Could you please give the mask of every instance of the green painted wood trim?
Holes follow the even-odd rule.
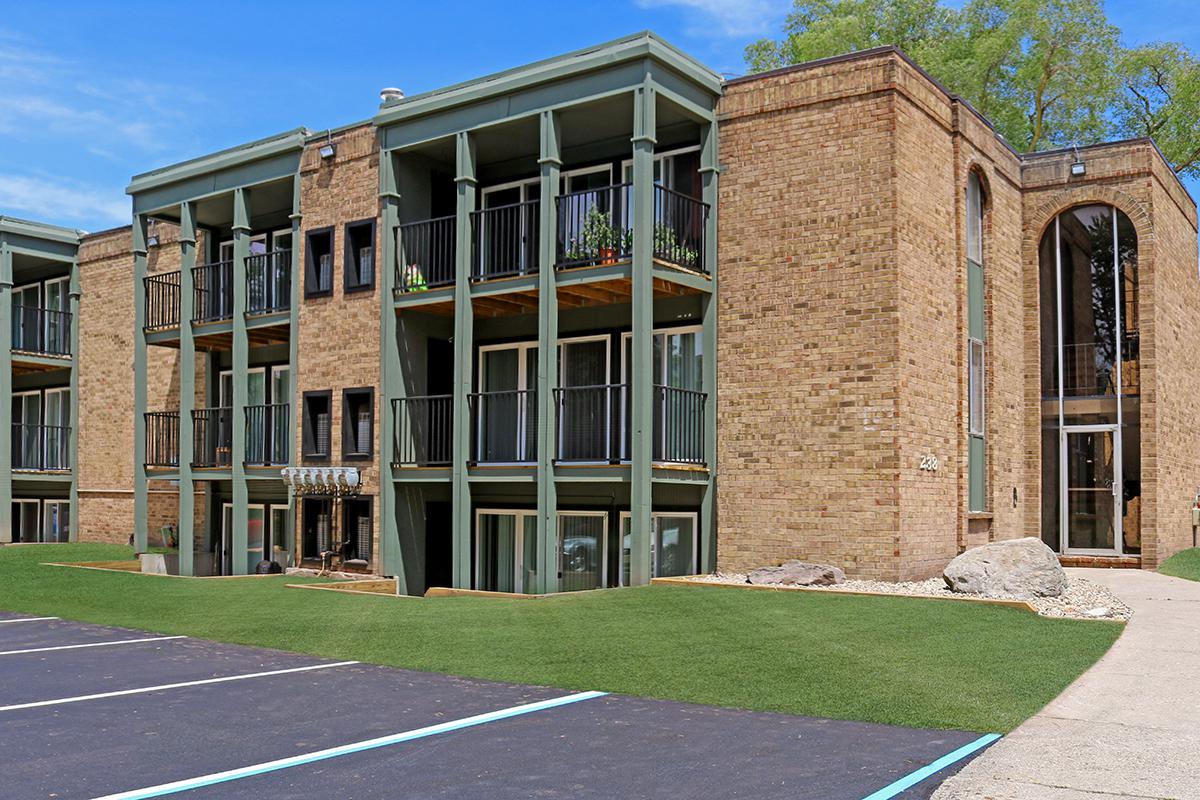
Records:
[[[132,228],[132,246],[134,257],[133,281],[134,285],[134,349],[133,357],[134,377],[133,463],[134,473],[134,545],[137,552],[144,552],[147,548],[148,516],[148,488],[145,465],[146,455],[146,433],[145,414],[147,410],[147,344],[144,330],[145,316],[145,293],[144,280],[148,270],[147,235],[147,216],[135,213]]]
[[[178,462],[179,484],[177,529],[179,545],[179,569],[181,575],[194,575],[195,515],[195,489],[191,466],[193,458],[193,425],[192,412],[195,406],[195,371],[196,355],[192,325],[194,298],[193,288],[194,282],[193,270],[197,262],[196,232],[195,221],[196,207],[194,203],[184,203],[180,211],[180,317],[181,321],[179,355],[179,421]]]
[[[300,259],[302,216],[302,178],[298,174],[293,177],[293,209],[289,217],[291,224],[291,274],[288,318],[289,322],[288,358],[289,370],[289,429],[292,433],[288,456],[288,465],[294,467],[299,465],[301,444],[297,433],[299,429],[297,422],[301,417],[300,396],[298,389],[298,373],[300,368],[299,343],[299,318],[301,303],[303,272]],[[287,548],[294,558],[297,551],[297,500],[290,486],[288,490]]]
[[[409,592],[401,543],[396,499],[395,472],[392,466],[394,455],[395,423],[392,401],[404,395],[394,296],[400,197],[398,191],[394,156],[381,150],[379,158],[379,172],[382,219],[380,235],[382,253],[379,261],[381,354],[380,364],[381,414],[379,453],[381,478],[379,491],[380,517],[379,550],[381,573],[396,577],[399,595]]]
[[[376,126],[383,127],[414,117],[435,113],[463,105],[484,102],[494,98],[505,98],[537,86],[576,79],[602,69],[630,62],[653,61],[671,69],[715,95],[723,91],[722,79],[718,74],[650,32],[644,31],[632,35],[451,86],[417,95],[383,106],[374,119]]]
[[[986,459],[986,443],[983,437],[970,435],[968,451],[968,485],[969,503],[968,508],[970,512],[987,511]]]
[[[467,471],[469,456],[471,428],[468,401],[472,378],[473,314],[469,282],[471,245],[470,228],[470,214],[475,207],[477,189],[475,182],[476,155],[473,138],[465,131],[456,136],[456,162],[457,188],[456,215],[456,274],[455,291],[452,453],[452,523],[453,583],[455,588],[471,588],[471,530],[472,526],[471,493]]]
[[[11,420],[12,405],[11,401],[12,371],[11,362],[12,322],[13,254],[7,241],[7,234],[0,232],[0,376],[5,376],[5,385],[9,386],[8,396],[0,398],[0,540],[12,541],[12,505]]]
[[[234,243],[232,341],[231,468],[233,529],[231,539],[231,572],[238,575],[247,574],[253,565],[248,564],[249,491],[244,463],[245,453],[245,409],[248,399],[248,363],[249,347],[245,316],[247,298],[245,281],[246,261],[250,254],[250,189],[240,188],[234,191],[233,238]]]
[[[79,315],[81,294],[80,271],[77,258],[71,265],[69,281],[69,309],[71,313],[70,328],[70,346],[72,354],[70,372],[70,431],[69,438],[71,473],[70,501],[68,518],[69,532],[69,541],[78,541],[79,531],[79,497],[78,493],[79,473],[79,379],[80,358]]]
[[[704,422],[706,459],[708,468],[708,477],[702,501],[700,518],[701,570],[710,572],[715,571],[717,562],[718,507],[717,501],[718,459],[718,361],[717,357],[718,335],[718,243],[717,230],[719,163],[718,124],[714,121],[701,127],[701,167],[702,199],[709,204],[710,214],[705,234],[705,264],[711,279],[710,293],[703,299],[702,324],[702,388],[707,393]]]
[[[540,136],[540,173],[538,306],[539,324],[537,379],[538,428],[537,433],[537,507],[538,549],[536,565],[538,572],[536,592],[544,594],[559,591],[557,556],[557,494],[554,478],[554,458],[556,446],[556,405],[553,390],[558,384],[558,308],[555,271],[557,223],[556,202],[560,187],[561,157],[561,134],[558,116],[553,112],[544,112],[539,120]]]
[[[78,245],[83,232],[78,230],[37,221],[23,219],[4,215],[0,215],[0,234],[9,234],[16,237],[27,237],[40,240],[49,240],[74,245]],[[13,243],[10,238],[9,245]]]
[[[134,176],[126,189],[126,193],[133,195],[196,177],[233,168],[281,154],[302,150],[310,131],[301,127],[161,168]]]
[[[631,410],[631,544],[630,579],[632,585],[647,584],[652,576],[650,553],[652,518],[653,360],[653,260],[654,198],[653,167],[656,99],[654,89],[646,85],[634,91],[634,127],[632,139],[633,222],[632,283],[632,372],[630,376]]]

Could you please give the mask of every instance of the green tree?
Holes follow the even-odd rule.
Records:
[[[1117,66],[1121,90],[1113,109],[1113,131],[1115,136],[1132,137],[1147,136],[1153,138],[1179,174],[1200,178],[1200,60],[1183,46],[1176,43],[1155,43],[1125,51]]]

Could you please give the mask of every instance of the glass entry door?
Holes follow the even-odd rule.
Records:
[[[606,586],[606,545],[608,516],[606,512],[560,512],[558,519],[559,590],[565,592],[602,588]]]
[[[536,511],[479,510],[476,519],[476,546],[475,589],[490,591],[523,593],[536,591],[537,531]]]
[[[1065,517],[1063,528],[1066,533],[1065,549],[1069,552],[1114,554],[1121,537],[1122,520],[1120,511],[1121,459],[1118,426],[1076,426],[1063,429],[1062,451],[1064,480],[1062,506]]]

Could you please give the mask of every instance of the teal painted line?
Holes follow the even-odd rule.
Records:
[[[335,747],[310,753],[164,784],[99,797],[94,800],[141,800],[173,794],[339,757],[477,726],[492,722],[605,696],[607,692],[587,691],[485,713],[391,735]]]
[[[987,734],[945,755],[926,766],[913,772],[864,798],[863,800],[889,800],[934,774],[948,767],[1000,739],[1000,734]]]

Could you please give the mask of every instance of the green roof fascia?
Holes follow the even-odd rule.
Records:
[[[648,58],[663,64],[700,85],[715,97],[723,92],[723,82],[718,74],[649,31],[637,34],[432,91],[385,103],[373,120],[378,128],[417,117],[446,110],[458,106],[482,101],[550,82],[562,80],[614,65]]]
[[[288,152],[302,150],[312,132],[306,128],[301,127],[203,156],[134,176],[126,189],[127,194],[134,195],[197,177],[250,163]]]
[[[84,231],[50,224],[0,215],[0,233],[9,234],[27,239],[41,240],[74,246],[78,246],[82,236],[86,235]]]

